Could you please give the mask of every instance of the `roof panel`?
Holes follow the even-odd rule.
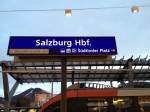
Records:
[[[129,69],[124,69],[128,61],[126,60],[114,60],[111,62],[93,62],[88,61],[78,62],[67,62],[67,68],[68,66],[67,75],[68,81],[71,81],[72,75],[73,72],[74,74],[74,80],[77,81],[98,81],[100,80],[105,81],[109,81],[113,80],[116,81],[120,79],[120,78],[124,80],[128,80],[128,77]],[[21,63],[19,62],[15,63],[11,61],[3,62],[1,63],[3,63],[8,67],[8,71],[5,72],[7,72],[11,75],[17,80],[19,79],[20,80],[23,82],[29,83],[32,82],[42,82],[57,81],[55,82],[61,81],[61,62],[28,62]],[[133,65],[132,70],[134,71],[130,71],[134,74],[134,80],[138,80],[140,79],[145,80],[149,80],[150,82],[150,62],[149,60],[145,61],[142,60],[142,61],[133,60]],[[120,75],[123,75],[123,77],[120,77]]]

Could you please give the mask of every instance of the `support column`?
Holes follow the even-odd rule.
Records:
[[[5,106],[5,110],[3,111],[8,112],[9,112],[9,87],[8,76],[6,72],[3,72],[3,71],[7,70],[7,68],[5,64],[3,62],[2,64],[2,73],[3,83],[4,94],[4,98],[6,102]]]
[[[60,108],[60,112],[67,112],[67,96],[66,92],[67,84],[66,69],[66,57],[63,57],[61,61],[61,68],[62,72],[61,70],[62,74],[61,85],[61,97]]]
[[[20,82],[16,81],[11,90],[9,93],[9,100],[11,103],[11,100],[15,92],[19,85],[19,83]]]
[[[74,85],[74,71],[72,71],[72,85]]]
[[[53,96],[53,82],[51,82],[51,99]]]
[[[121,87],[125,88],[126,87],[127,87],[125,82],[124,81],[120,81],[121,85]]]
[[[133,83],[134,75],[132,71],[132,67],[133,59],[129,59],[128,62],[129,75],[129,87],[134,87]]]
[[[142,112],[140,110],[140,106],[138,102],[138,97],[137,96],[133,96],[132,98],[131,96],[132,101],[131,108],[130,106],[129,112]]]
[[[110,81],[110,86],[113,87],[113,81]]]
[[[107,98],[108,106],[108,112],[112,112],[112,111],[116,112],[116,109],[114,105],[113,104],[113,97],[109,97]]]

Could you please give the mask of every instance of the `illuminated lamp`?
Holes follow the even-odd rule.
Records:
[[[133,6],[131,9],[132,13],[138,13],[140,10],[138,6]]]
[[[65,12],[65,16],[71,16],[72,14],[72,10],[70,9],[66,9]]]

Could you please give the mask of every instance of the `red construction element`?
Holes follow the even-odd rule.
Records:
[[[117,96],[117,89],[76,89],[72,90],[68,90],[67,93],[67,99],[72,98],[86,98],[90,97],[88,98],[104,97],[113,96]],[[40,112],[44,112],[45,109],[49,107],[47,106],[49,106],[59,101],[60,101],[61,95],[61,94],[58,95],[52,98],[47,102],[43,105],[39,111]]]

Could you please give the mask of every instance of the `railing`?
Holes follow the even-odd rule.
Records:
[[[101,84],[97,83],[79,83],[79,88],[91,88],[100,89],[111,88],[115,88],[110,86],[110,85]]]

